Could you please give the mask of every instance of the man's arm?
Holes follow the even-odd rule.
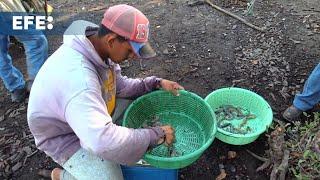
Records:
[[[158,78],[155,76],[148,77],[143,79],[132,79],[121,75],[121,70],[118,64],[115,68],[117,79],[117,95],[118,97],[127,98],[137,97],[156,89],[161,88],[164,90],[168,91],[177,96],[179,96],[179,90],[184,90],[184,87],[179,84],[176,82],[164,79]]]
[[[126,77],[121,75],[121,69],[119,65],[115,65],[116,78],[117,88],[117,97],[126,98],[132,98],[137,97],[143,95],[160,87],[160,83],[161,79],[154,76],[149,77],[142,79],[134,79]]]
[[[146,151],[149,146],[156,144],[159,139],[164,136],[164,132],[159,126],[151,129],[131,129],[115,125],[107,112],[107,108],[104,103],[103,99],[99,93],[92,90],[85,90],[73,98],[68,104],[65,110],[65,117],[68,123],[80,140],[82,147],[87,150],[105,159],[123,164],[130,164],[139,160]]]

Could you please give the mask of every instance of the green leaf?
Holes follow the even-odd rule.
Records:
[[[311,116],[307,114],[309,113],[303,112],[303,114],[305,117],[309,117]]]
[[[290,170],[296,177],[297,171],[294,169],[296,168],[290,168]]]
[[[303,154],[303,158],[306,159],[306,157],[310,154],[310,150],[306,150]]]

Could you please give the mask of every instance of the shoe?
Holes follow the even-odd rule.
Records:
[[[28,93],[30,93],[33,83],[34,80],[33,79],[31,80],[27,80],[26,85],[26,89]]]
[[[320,103],[319,103],[315,105],[311,111],[314,112],[320,112]]]
[[[302,113],[303,111],[298,109],[297,107],[296,109],[296,107],[292,105],[286,109],[283,114],[283,118],[287,120],[288,121],[292,122],[297,121],[297,120]]]
[[[54,180],[60,180],[60,175],[62,171],[62,169],[58,168],[54,168],[51,173],[51,179]]]
[[[20,103],[25,100],[27,96],[26,89],[24,88],[22,89],[17,89],[12,92],[11,93],[11,98],[12,102],[15,102]]]

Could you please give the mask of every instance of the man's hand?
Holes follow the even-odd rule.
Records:
[[[184,90],[184,88],[176,82],[170,81],[171,80],[162,79],[160,82],[160,84],[161,88],[167,91],[169,91],[173,94],[177,96],[179,96],[179,94],[178,90]]]
[[[159,127],[164,131],[165,135],[166,136],[158,140],[158,144],[162,144],[163,142],[166,146],[170,146],[174,143],[175,139],[174,129],[171,126],[168,125],[164,126]]]

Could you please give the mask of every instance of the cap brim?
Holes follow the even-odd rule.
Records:
[[[148,43],[138,43],[133,41],[129,41],[135,53],[138,57],[146,59],[151,58],[156,56],[156,53],[151,46],[150,43],[146,42]]]

